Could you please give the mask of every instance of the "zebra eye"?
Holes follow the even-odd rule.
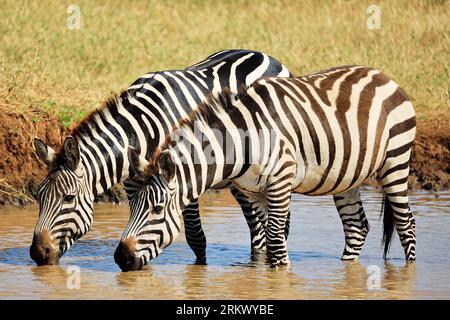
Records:
[[[161,213],[161,212],[163,208],[161,205],[156,205],[155,207],[154,205],[153,212],[154,214],[158,214]]]
[[[74,200],[75,196],[76,195],[65,195],[64,198],[64,202],[72,202]]]

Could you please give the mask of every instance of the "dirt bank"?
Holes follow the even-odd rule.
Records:
[[[34,136],[39,136],[51,146],[56,147],[61,144],[65,132],[58,120],[43,113],[25,116],[20,114],[13,113],[9,113],[5,110],[0,110],[0,204],[26,204],[34,201],[34,196],[40,183],[46,175],[45,167],[38,162],[33,150],[32,145]]]
[[[38,112],[29,115],[25,115],[14,113],[9,113],[5,110],[0,110],[0,205],[10,204],[15,205],[20,205],[33,203],[39,186],[47,174],[47,168],[39,162],[33,148],[33,139],[36,135],[57,151],[68,131],[57,118],[46,113]],[[97,197],[96,201],[106,202],[110,201],[115,202],[120,202],[126,200],[126,195],[121,184],[112,188],[103,194]]]
[[[450,188],[450,127],[447,119],[440,119],[436,118],[425,121],[418,121],[417,128],[417,134],[412,155],[411,170],[411,180],[412,184],[416,189],[421,188],[429,190],[445,190]]]
[[[10,113],[5,110],[0,110],[0,205],[8,204],[19,205],[33,202],[39,185],[46,175],[46,168],[38,162],[32,146],[34,136],[38,136],[51,146],[57,148],[62,142],[67,131],[56,118],[44,113],[25,115]],[[425,121],[418,121],[418,130],[412,157],[410,184],[411,188],[416,189],[420,188],[437,191],[450,188],[450,131],[448,121],[440,119],[434,119]],[[120,185],[95,199],[99,201],[110,201],[119,202],[127,199]],[[370,180],[367,184],[374,184]]]

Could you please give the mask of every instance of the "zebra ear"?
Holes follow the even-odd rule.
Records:
[[[175,166],[175,162],[169,150],[164,150],[166,151],[162,152],[159,158],[158,163],[160,170],[161,175],[169,182],[174,178],[175,174],[176,167]]]
[[[47,145],[40,139],[36,137],[34,139],[34,146],[36,153],[38,157],[47,167],[51,166],[55,158],[56,153],[55,152],[52,148]]]
[[[76,170],[80,161],[80,154],[78,142],[74,137],[69,135],[66,139],[64,143],[64,152],[67,165],[73,170]]]
[[[130,177],[134,177],[138,176],[143,177],[145,176],[145,169],[148,164],[149,164],[147,160],[145,158],[141,157],[137,150],[131,147],[128,147],[128,158],[130,166]]]

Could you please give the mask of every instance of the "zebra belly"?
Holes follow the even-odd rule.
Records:
[[[377,171],[378,163],[373,167],[369,169],[369,173],[366,175],[359,175],[355,178],[353,174],[347,175],[340,177],[340,167],[330,169],[327,174],[324,167],[318,166],[310,167],[305,169],[303,179],[294,184],[292,191],[297,193],[314,196],[323,195],[332,195],[353,189],[361,184],[368,176],[372,176]],[[357,166],[349,164],[349,170]]]
[[[315,189],[316,187],[321,181],[323,175],[318,173],[311,176],[309,176],[296,187],[291,191],[296,193],[314,196],[325,195],[332,195],[340,193],[344,191],[349,190],[355,187],[356,183],[350,185],[351,181],[342,181],[342,183],[350,186],[346,187],[333,188],[337,180],[330,177],[326,179],[323,185],[324,187],[316,191],[310,191]],[[326,189],[328,191],[322,191]],[[345,183],[348,182],[348,184]]]

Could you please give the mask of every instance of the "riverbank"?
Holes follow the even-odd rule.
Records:
[[[10,204],[15,205],[21,205],[33,203],[39,186],[47,174],[47,170],[38,160],[33,149],[33,137],[38,136],[51,146],[56,149],[60,146],[69,130],[64,126],[60,119],[42,111],[36,111],[25,114],[12,113],[4,108],[0,108],[0,205]],[[418,129],[412,156],[411,171],[409,181],[411,189],[423,189],[435,191],[450,189],[450,132],[448,119],[435,117],[424,120],[418,120]],[[100,202],[119,202],[126,201],[126,196],[121,185],[117,185],[103,195],[99,196],[96,200]],[[376,185],[376,181],[368,180],[366,185]]]

